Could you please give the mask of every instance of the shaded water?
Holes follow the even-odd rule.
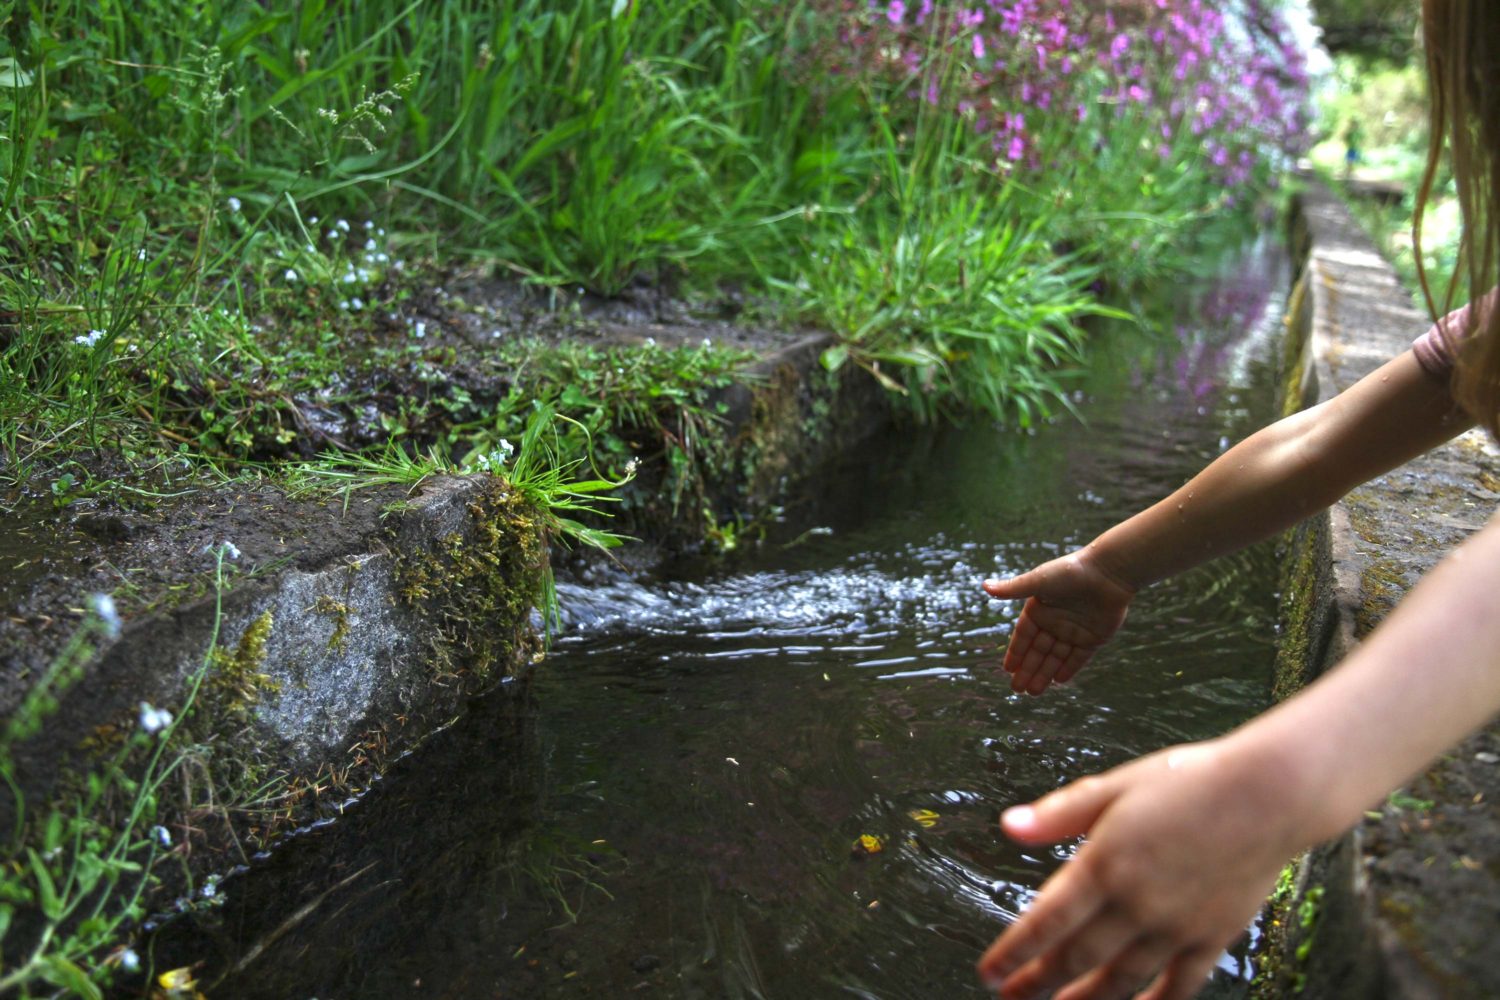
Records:
[[[1017,609],[986,599],[977,584],[1062,553],[1164,494],[1270,415],[1273,376],[1261,358],[1278,328],[1286,265],[1278,249],[1261,247],[1182,297],[1165,337],[1150,343],[1119,329],[1100,334],[1108,361],[1078,400],[1087,425],[1067,418],[1029,435],[979,428],[886,440],[852,460],[784,520],[771,541],[730,568],[676,567],[667,579],[563,585],[568,629],[527,689],[495,696],[412,756],[337,825],[302,836],[267,863],[261,878],[227,880],[228,905],[210,912],[198,952],[217,946],[243,969],[221,995],[252,997],[561,997],[636,992],[675,997],[979,996],[972,961],[1075,845],[1022,850],[996,831],[1001,808],[1169,743],[1212,736],[1256,713],[1267,697],[1275,615],[1271,555],[1262,548],[1186,575],[1142,594],[1118,640],[1071,684],[1034,699],[1011,694],[996,663]],[[1235,996],[1247,969],[1242,957],[1224,956],[1216,993]],[[881,853],[857,858],[850,848],[865,833],[884,839]]]

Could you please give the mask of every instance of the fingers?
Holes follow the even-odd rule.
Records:
[[[1011,685],[1013,690],[1017,692],[1029,690],[1032,682],[1037,676],[1053,651],[1058,639],[1050,632],[1035,627],[1035,633],[1030,642],[1020,663],[1012,675]]]
[[[1215,966],[1221,949],[1213,946],[1180,953],[1173,957],[1147,990],[1141,994],[1138,1000],[1191,1000],[1203,986]]]
[[[1037,571],[1033,570],[1007,579],[990,579],[983,582],[982,586],[986,593],[993,597],[1001,599],[1015,599],[1032,596],[1039,582]]]
[[[1093,656],[1096,647],[1079,645],[1080,636],[1039,626],[1037,619],[1041,606],[1035,597],[1027,601],[1015,626],[1001,667],[1011,675],[1011,689],[1017,693],[1042,694],[1051,684],[1069,681]]]
[[[1015,626],[1004,657],[1003,669],[1014,674],[1020,669],[1035,640],[1041,632],[1033,617],[1024,609]]]
[[[1003,995],[1007,997],[1026,997],[1053,990],[1065,984],[1086,981],[1120,957],[1139,935],[1139,928],[1122,914],[1106,910],[1097,914],[1072,937],[1021,968],[1003,983]],[[1147,981],[1156,968],[1152,968],[1135,980],[1136,985]]]
[[[1028,805],[1019,805],[1002,813],[1001,822],[1006,834],[1019,842],[1036,844],[1049,843],[1086,833],[1116,795],[1115,783],[1107,776],[1094,776],[1081,779]]]
[[[1012,676],[1011,688],[1018,693],[1025,691],[1035,696],[1043,693],[1075,651],[1075,647],[1047,632],[1041,632],[1033,642],[1021,665]]]
[[[1097,966],[1056,994],[1054,1000],[1123,1000],[1134,995],[1144,983],[1149,982],[1172,956],[1172,946],[1161,939],[1141,938],[1115,956],[1107,963]]]
[[[1071,680],[1083,666],[1087,664],[1094,654],[1094,649],[1074,647],[1072,653],[1066,658],[1053,679],[1055,683],[1065,683]]]
[[[978,962],[978,973],[989,988],[998,989],[1015,972],[1071,935],[1095,915],[1100,905],[1100,896],[1085,878],[1080,878],[1078,866],[1068,865],[1055,875],[1034,902],[1009,929],[994,941]]]

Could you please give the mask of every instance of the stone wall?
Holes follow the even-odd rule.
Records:
[[[411,487],[399,483],[338,496],[299,497],[272,483],[241,483],[193,491],[149,510],[108,515],[111,532],[80,532],[70,562],[45,554],[56,569],[17,601],[0,604],[0,717],[14,713],[78,629],[86,594],[117,591],[123,628],[98,637],[72,683],[62,684],[46,724],[15,747],[16,775],[29,802],[45,802],[68,773],[92,768],[101,742],[130,732],[145,703],[179,713],[191,690],[197,695],[189,727],[216,810],[192,860],[206,870],[243,860],[230,849],[263,847],[291,828],[338,813],[391,763],[466,710],[470,698],[507,681],[524,681],[543,646],[536,624],[551,553],[540,513],[501,480],[487,475],[434,477]],[[658,521],[647,542],[701,535],[703,517],[751,516],[892,419],[889,400],[872,378],[854,368],[834,379],[818,361],[830,337],[817,334],[766,352],[722,398],[731,457],[709,475],[718,509],[676,511],[682,525]],[[204,799],[202,787],[163,804],[169,825]],[[246,822],[236,804],[252,799],[275,820]],[[14,798],[0,795],[0,829],[16,822]],[[222,586],[215,580],[216,554],[230,543]],[[262,808],[261,788],[274,786],[276,810]]]
[[[1492,724],[1440,759],[1343,838],[1309,852],[1299,863],[1293,891],[1273,906],[1267,921],[1274,948],[1257,988],[1262,996],[1344,997],[1500,997],[1500,814],[1500,725]],[[1375,479],[1291,533],[1282,570],[1281,640],[1275,684],[1277,698],[1286,698],[1339,662],[1443,554],[1486,522],[1500,500],[1500,455],[1480,432],[1474,431],[1391,473]],[[1429,324],[1339,198],[1311,181],[1294,206],[1291,233],[1301,272],[1289,311],[1283,385],[1287,412],[1330,398],[1405,349]],[[1421,664],[1412,664],[1413,683],[1421,683]]]

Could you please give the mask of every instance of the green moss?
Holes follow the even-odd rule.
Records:
[[[1311,318],[1306,292],[1306,272],[1294,286],[1289,298],[1287,310],[1287,335],[1284,340],[1281,363],[1282,379],[1280,390],[1282,416],[1287,416],[1303,408],[1308,390],[1304,352],[1309,341]]]
[[[510,666],[528,661],[540,648],[530,617],[533,610],[552,607],[549,543],[541,514],[520,495],[495,478],[468,506],[470,525],[467,530],[450,533],[425,552],[402,554],[396,565],[401,599],[435,617],[445,640],[434,652],[434,671],[439,674],[467,674],[482,682]]]
[[[280,691],[279,685],[262,670],[266,655],[265,648],[274,624],[273,612],[269,608],[249,624],[233,651],[218,646],[210,655],[209,699],[220,712],[237,717],[245,715],[264,693]]]
[[[330,651],[341,652],[347,648],[352,610],[346,603],[338,601],[327,595],[320,595],[312,606],[315,613],[332,616],[334,620],[334,630],[326,646]]]
[[[1278,616],[1281,626],[1273,679],[1273,698],[1278,701],[1290,697],[1313,679],[1317,666],[1313,661],[1317,653],[1314,641],[1317,635],[1317,623],[1321,605],[1319,600],[1323,522],[1321,518],[1303,524],[1293,530],[1281,571],[1282,594]]]
[[[1400,563],[1390,559],[1373,559],[1361,573],[1361,598],[1356,613],[1356,637],[1361,637],[1370,633],[1396,605],[1407,591],[1405,572]]]
[[[1322,902],[1325,891],[1322,886],[1312,886],[1304,895],[1297,908],[1297,922],[1304,935],[1296,948],[1295,955],[1298,963],[1305,963],[1315,942],[1318,926],[1322,913]]]
[[[1277,883],[1262,912],[1261,938],[1254,955],[1255,975],[1250,987],[1250,997],[1254,1000],[1278,1000],[1303,977],[1300,970],[1288,967],[1288,935],[1296,921],[1292,910],[1294,899],[1296,878],[1301,861],[1288,862],[1279,875]]]

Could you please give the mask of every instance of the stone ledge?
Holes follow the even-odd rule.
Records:
[[[1296,992],[1308,997],[1500,997],[1500,903],[1500,763],[1500,724],[1493,723],[1443,756],[1414,782],[1342,839],[1309,852],[1300,865],[1294,896],[1279,912],[1283,934],[1263,996]],[[1449,549],[1485,524],[1500,499],[1500,452],[1477,430],[1354,491],[1328,512],[1293,531],[1283,569],[1282,642],[1278,660],[1277,695],[1284,698],[1335,665]],[[1294,206],[1293,235],[1302,270],[1289,323],[1288,378],[1283,381],[1290,409],[1327,400],[1409,346],[1431,321],[1412,307],[1394,273],[1338,199],[1322,185],[1312,181]]]
[[[467,698],[507,679],[523,679],[540,648],[532,615],[540,575],[549,562],[535,513],[492,476],[431,478],[415,491],[399,486],[360,490],[348,500],[294,500],[267,483],[201,490],[146,511],[88,512],[82,518],[38,520],[36,532],[72,546],[82,557],[52,560],[50,570],[0,601],[0,712],[9,717],[78,625],[86,594],[116,590],[125,622],[119,636],[102,642],[41,732],[17,747],[16,768],[28,799],[42,802],[69,767],[89,765],[86,747],[101,732],[129,731],[141,700],[176,711],[205,655],[241,659],[234,691],[195,714],[193,738],[211,740],[213,756],[249,788],[279,774],[297,807],[277,827],[281,830],[338,811],[392,761],[464,710]],[[891,420],[891,407],[874,380],[855,370],[835,380],[818,363],[829,336],[820,334],[769,351],[750,367],[751,381],[724,393],[732,460],[713,471],[715,517],[751,512]],[[217,616],[211,548],[227,538],[241,551]],[[247,832],[242,828],[195,846],[194,866],[211,869],[224,861],[215,855]],[[0,827],[14,823],[14,803],[0,796]],[[682,534],[701,528],[703,510],[680,515],[698,521]],[[260,846],[266,830],[253,832],[248,846]]]

